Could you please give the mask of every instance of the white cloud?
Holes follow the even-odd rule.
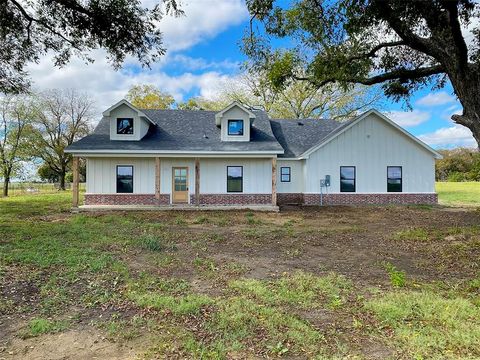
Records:
[[[444,147],[446,148],[459,147],[476,147],[477,143],[473,137],[471,131],[467,128],[461,125],[455,124],[454,126],[437,129],[436,131],[418,136],[421,140],[430,145],[434,147],[440,148]]]
[[[137,84],[152,84],[164,91],[173,95],[177,101],[182,101],[187,93],[197,93],[206,97],[214,97],[225,83],[232,79],[232,76],[224,74],[219,71],[208,71],[198,74],[187,72],[174,76],[163,72],[161,64],[150,70],[139,70],[137,66],[127,66],[124,70],[116,71],[108,64],[103,51],[99,50],[93,53],[96,62],[87,65],[82,61],[75,58],[63,68],[59,69],[54,67],[50,57],[43,58],[39,64],[29,65],[29,70],[33,82],[34,88],[40,90],[52,88],[58,88],[62,89],[74,88],[80,91],[89,93],[95,100],[99,113],[124,97],[131,86]]]
[[[194,58],[180,54],[175,54],[168,60],[187,69],[192,71],[201,70],[215,69],[217,70],[221,69],[228,70],[238,70],[240,67],[240,62],[227,59],[220,61],[208,61],[202,58]]]
[[[447,93],[442,91],[443,92],[431,93],[419,99],[416,103],[417,105],[424,106],[435,106],[442,105],[455,102],[456,101],[455,97]]]
[[[244,2],[240,0],[224,0],[220,1],[212,0],[188,0],[190,1],[181,3],[181,8],[185,12],[185,16],[178,17],[166,16],[160,21],[160,28],[164,37],[164,41],[167,51],[176,51],[186,49],[205,40],[212,38],[229,27],[237,25],[248,19],[248,11]]]
[[[403,111],[391,111],[386,115],[399,125],[403,127],[411,127],[416,126],[429,120],[430,118],[430,113],[424,111],[416,110],[407,112]]]

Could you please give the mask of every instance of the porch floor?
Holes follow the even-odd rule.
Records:
[[[76,208],[72,208],[72,212],[102,211],[145,211],[182,210],[189,210],[193,211],[200,210],[200,211],[207,210],[247,210],[271,212],[279,212],[279,206],[267,205],[202,205],[198,206],[189,204],[178,204],[176,205],[83,205]]]

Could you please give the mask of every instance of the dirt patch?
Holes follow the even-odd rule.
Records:
[[[7,359],[29,359],[33,360],[54,359],[62,360],[71,359],[115,359],[119,360],[126,359],[130,359],[135,358],[139,343],[131,343],[119,344],[111,342],[99,331],[91,327],[87,327],[82,329],[72,330],[57,334],[51,334],[43,335],[39,337],[25,340],[18,338],[13,339],[0,355]]]

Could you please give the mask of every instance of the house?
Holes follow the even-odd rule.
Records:
[[[289,120],[285,119],[270,119],[264,111],[256,110],[235,102],[219,112],[179,110],[141,110],[122,100],[105,111],[101,120],[93,133],[74,143],[66,150],[74,156],[74,206],[78,206],[78,157],[85,158],[87,165],[85,207],[128,207],[133,205],[156,206],[170,206],[180,204],[187,207],[228,205],[232,206],[269,207],[291,203],[311,205],[330,204],[431,204],[438,202],[435,190],[435,162],[441,155],[376,110],[370,110],[351,120],[344,122],[322,119]]]

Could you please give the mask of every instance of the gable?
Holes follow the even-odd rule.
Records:
[[[358,137],[358,141],[362,142],[362,140],[368,139],[370,144],[379,143],[388,139],[393,143],[398,144],[402,142],[403,146],[412,147],[420,151],[426,152],[431,156],[437,159],[442,158],[442,155],[395,123],[379,112],[373,109],[364,113],[349,123],[342,126],[334,131],[317,145],[306,151],[301,157],[306,158],[316,151],[325,146],[330,142],[345,133]]]

